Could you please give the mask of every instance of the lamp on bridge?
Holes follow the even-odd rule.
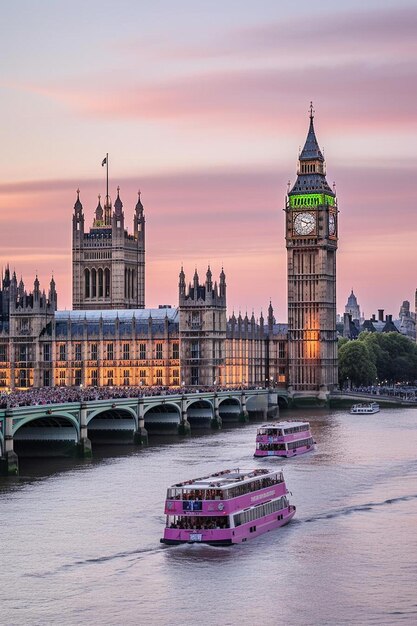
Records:
[[[114,408],[116,408],[116,403],[112,403],[111,407]]]
[[[52,409],[49,409],[45,412],[49,415],[53,414],[52,413]]]

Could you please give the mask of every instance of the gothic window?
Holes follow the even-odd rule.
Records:
[[[124,295],[126,299],[127,297],[127,283],[128,279],[127,272],[127,268],[125,268],[124,283]]]
[[[59,360],[61,361],[65,361],[66,359],[66,345],[64,344],[60,344],[59,347]]]
[[[64,370],[60,370],[59,373],[59,383],[58,381],[59,386],[65,386],[66,384],[66,371]]]
[[[4,345],[0,345],[0,362],[6,362],[7,360],[7,347]]]
[[[191,369],[191,385],[198,385],[199,383],[199,368],[195,367],[194,367],[192,368]]]
[[[98,271],[98,297],[103,297],[103,292],[104,294],[103,287],[103,270],[100,268]]]
[[[18,376],[19,386],[24,388],[28,387],[28,375],[26,370],[19,370]]]
[[[178,369],[174,369],[172,372],[172,384],[175,386],[179,386],[179,371]]]
[[[146,345],[145,343],[141,343],[139,346],[139,359],[141,360],[145,360],[146,358]]]
[[[24,362],[28,361],[27,356],[27,346],[23,345],[22,345],[20,346],[19,347],[19,361]]]
[[[130,384],[130,371],[128,370],[123,370],[123,385],[125,386],[129,386]]]
[[[97,344],[93,343],[95,344],[91,344],[91,359],[93,360],[97,360],[98,358],[98,348]]]
[[[134,298],[135,296],[136,289],[135,288],[135,272],[132,268],[131,275],[131,297]]]
[[[96,298],[97,296],[97,274],[96,269],[93,268],[91,271],[91,296],[92,298]]]
[[[113,386],[113,377],[114,375],[113,370],[108,370],[107,373],[107,386]]]
[[[157,343],[156,346],[156,359],[160,359],[159,360],[163,358],[163,348],[162,343]]]
[[[163,385],[163,370],[161,369],[157,369],[156,372],[156,385],[161,386]]]
[[[130,358],[130,345],[128,344],[123,344],[123,360],[129,360]]]
[[[147,371],[145,370],[140,370],[139,372],[140,380],[140,384],[145,385],[146,385],[147,373]]]
[[[86,268],[84,273],[85,275],[85,297],[88,298],[90,297],[90,273],[89,269]]]
[[[114,347],[113,343],[108,343],[107,346],[107,360],[113,360],[114,356]]]
[[[106,268],[104,271],[104,276],[105,292],[105,296],[106,298],[110,297],[110,272],[109,268]]]
[[[43,347],[43,361],[46,362],[50,362],[51,360],[51,344],[44,344]]]
[[[6,371],[4,370],[0,370],[0,387],[5,387],[7,386],[7,382]]]
[[[191,358],[194,359],[198,359],[199,357],[199,343],[197,340],[193,340],[192,342],[191,340]]]
[[[75,372],[74,382],[75,386],[80,386],[82,383],[82,373],[81,369],[76,369]]]
[[[81,353],[81,345],[82,344],[78,343],[76,344],[75,345],[75,360],[77,361],[81,361],[82,358]]]
[[[98,385],[98,370],[92,370],[91,373],[91,384],[92,386],[97,387]]]
[[[179,343],[173,343],[172,346],[172,358],[175,359],[179,359]]]

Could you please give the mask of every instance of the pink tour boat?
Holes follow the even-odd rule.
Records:
[[[277,456],[284,457],[290,457],[310,451],[314,449],[314,443],[310,430],[310,426],[308,422],[295,422],[282,422],[264,425],[257,429],[255,457]]]
[[[291,520],[295,513],[296,507],[288,503],[288,492],[282,471],[263,469],[242,470],[238,468],[225,470],[200,478],[173,485],[168,489],[165,505],[166,525],[161,542],[166,544],[199,543],[214,545],[227,545],[243,542],[286,524]]]

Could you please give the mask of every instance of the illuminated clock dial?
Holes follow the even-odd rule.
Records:
[[[294,218],[294,229],[297,235],[308,235],[312,233],[315,229],[316,223],[314,215],[310,213],[297,213]]]
[[[329,235],[335,235],[336,229],[336,225],[334,213],[333,215],[332,212],[329,216]]]

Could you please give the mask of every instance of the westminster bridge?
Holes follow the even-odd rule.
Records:
[[[148,442],[148,434],[188,434],[195,428],[221,428],[222,423],[243,422],[248,421],[249,417],[275,417],[279,406],[288,406],[287,392],[283,389],[245,389],[221,391],[201,391],[187,393],[167,394],[122,398],[111,398],[86,401],[13,407],[0,410],[0,453],[2,474],[13,475],[18,474],[18,456],[68,456],[77,454],[85,458],[91,457],[94,443],[135,443],[142,446]]]

